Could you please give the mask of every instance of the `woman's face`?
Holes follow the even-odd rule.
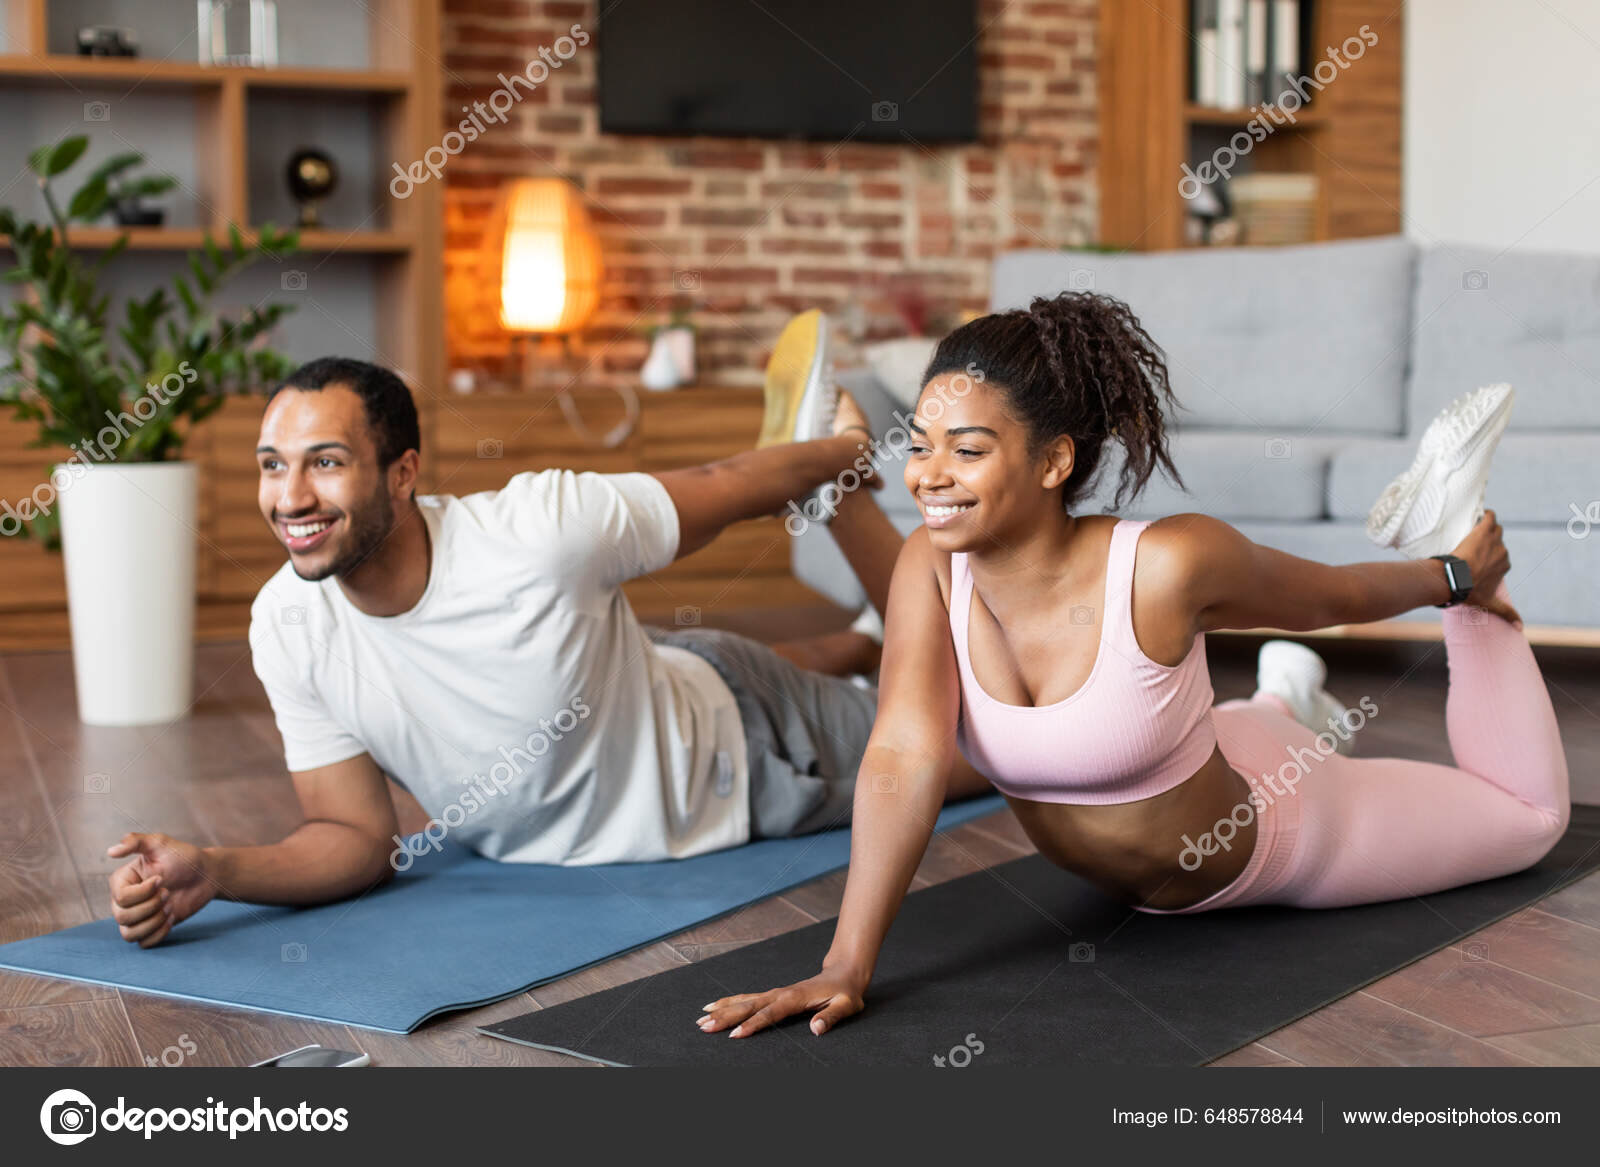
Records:
[[[1027,430],[1009,411],[1003,391],[958,372],[932,378],[922,390],[911,423],[912,434],[904,475],[906,486],[917,502],[934,547],[948,552],[967,551],[1014,542],[1052,513],[1061,514],[1060,487],[1071,467],[1071,443],[1064,438],[1038,458],[1029,455]]]

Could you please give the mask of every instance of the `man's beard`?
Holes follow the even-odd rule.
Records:
[[[315,582],[332,576],[344,577],[356,570],[374,554],[388,535],[393,525],[394,511],[385,486],[381,482],[372,501],[357,510],[345,512],[350,524],[343,539],[341,552],[330,564],[309,574],[295,566],[296,574],[306,581]]]

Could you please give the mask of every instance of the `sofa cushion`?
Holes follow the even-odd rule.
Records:
[[[1173,389],[1185,409],[1177,417],[1183,426],[1236,429],[1251,426],[1400,435],[1415,258],[1415,247],[1400,236],[1295,247],[1191,249],[1170,253],[1118,254],[1032,250],[1003,254],[995,263],[991,301],[994,310],[1026,307],[1033,296],[1091,289],[1124,299],[1166,354]]]
[[[1594,469],[1600,465],[1600,434],[1505,434],[1496,452],[1485,500],[1503,524],[1564,524],[1575,518],[1600,514],[1600,485]],[[1363,519],[1388,483],[1411,464],[1417,450],[1414,439],[1360,439],[1350,441],[1334,455],[1328,482],[1328,510],[1334,519]]]
[[[908,410],[914,409],[923,385],[922,374],[931,361],[938,344],[938,338],[924,337],[904,337],[863,346],[861,355],[880,383],[899,404]]]
[[[1481,385],[1509,381],[1519,396],[1508,427],[1513,430],[1600,429],[1600,256],[1565,253],[1509,252],[1503,254],[1478,248],[1450,246],[1427,249],[1419,264],[1414,315],[1417,322],[1409,396],[1407,433],[1419,434],[1428,421],[1452,399]]]
[[[1139,496],[1117,511],[1127,517],[1155,517],[1184,512],[1200,512],[1231,522],[1244,519],[1313,520],[1323,518],[1327,468],[1333,452],[1348,438],[1246,431],[1231,432],[1184,430],[1171,436],[1172,458],[1188,490],[1181,490],[1158,472]],[[1110,506],[1124,456],[1120,445],[1113,449],[1102,468],[1091,501],[1083,510],[1100,511]]]

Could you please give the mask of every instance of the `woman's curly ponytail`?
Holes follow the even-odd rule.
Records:
[[[978,368],[986,382],[1005,393],[1016,414],[1029,430],[1031,447],[1036,453],[1061,434],[1072,437],[1075,450],[1075,469],[1062,499],[1069,511],[1089,493],[1110,439],[1121,443],[1125,451],[1112,510],[1137,496],[1158,468],[1179,486],[1183,485],[1169,454],[1164,406],[1176,406],[1163,353],[1124,301],[1092,292],[1065,292],[1055,297],[1036,297],[1028,308],[983,316],[954,331],[942,340],[924,375],[924,384],[940,374]]]

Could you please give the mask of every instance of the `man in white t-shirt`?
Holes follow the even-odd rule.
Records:
[[[741,844],[754,836],[800,834],[849,822],[858,764],[871,730],[876,694],[840,677],[800,668],[795,661],[819,662],[840,674],[871,670],[870,645],[854,634],[775,650],[731,634],[701,629],[657,630],[641,627],[619,586],[705,546],[730,522],[772,514],[851,470],[870,439],[853,404],[830,393],[824,322],[811,313],[790,324],[771,364],[763,447],[711,465],[658,473],[600,474],[553,470],[516,474],[499,492],[416,497],[420,436],[411,395],[391,371],[332,357],[302,366],[267,401],[258,450],[260,508],[290,556],[252,605],[252,659],[274,713],[306,822],[281,841],[251,847],[202,847],[158,834],[130,834],[107,852],[129,860],[110,878],[115,917],[125,938],[148,948],[214,897],[282,904],[317,904],[357,894],[409,867],[421,850],[459,844],[501,861],[588,864],[681,858]],[[901,538],[863,490],[840,499],[829,527],[880,611]],[[417,840],[402,839],[384,775],[406,787],[432,818]],[[946,796],[963,798],[987,785],[963,765]]]

